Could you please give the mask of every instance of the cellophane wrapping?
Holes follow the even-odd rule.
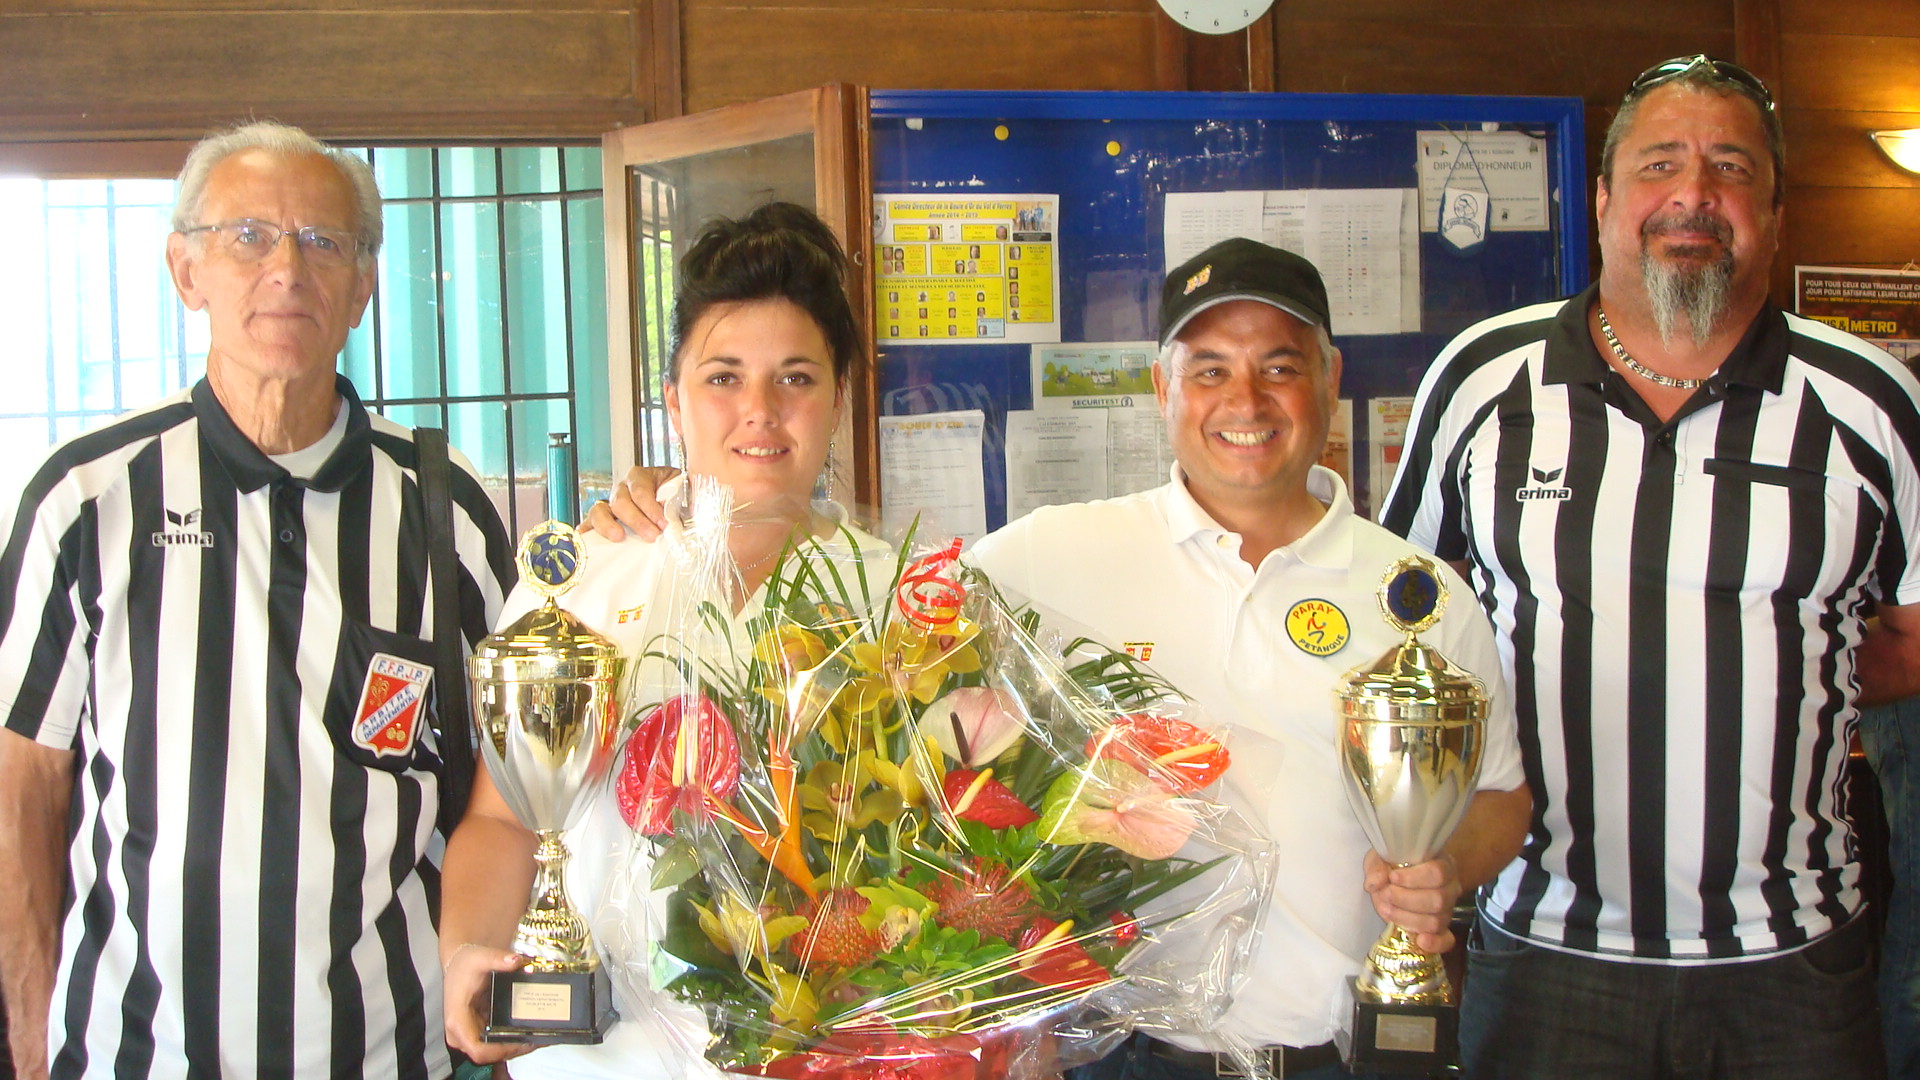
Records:
[[[1190,701],[1129,656],[1080,639],[1063,648],[966,562],[958,540],[933,548],[906,538],[897,553],[853,531],[789,546],[766,582],[763,603],[740,612],[741,581],[726,552],[727,489],[692,477],[693,526],[670,534],[671,574],[654,592],[661,627],[629,678],[629,734],[615,776],[615,796],[634,837],[609,901],[627,932],[602,936],[629,1000],[653,1002],[688,1053],[721,1072],[769,1077],[946,1080],[1048,1077],[1106,1054],[1132,1030],[1206,1033],[1225,1010],[1249,954],[1273,865],[1265,835],[1208,793],[1231,764],[1230,748]]]

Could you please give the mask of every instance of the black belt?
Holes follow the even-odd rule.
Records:
[[[1252,1051],[1256,1060],[1262,1061],[1272,1077],[1283,1078],[1337,1063],[1342,1059],[1335,1043],[1328,1042],[1310,1047],[1272,1046],[1258,1048]],[[1233,1055],[1188,1050],[1150,1036],[1140,1035],[1149,1054],[1188,1070],[1223,1077],[1241,1077],[1247,1075]]]

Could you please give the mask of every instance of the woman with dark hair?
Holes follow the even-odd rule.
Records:
[[[820,542],[806,557],[869,564],[868,575],[890,573],[892,551],[850,525],[838,505],[814,497],[862,343],[845,288],[847,261],[830,229],[811,211],[777,202],[706,228],[681,260],[673,319],[674,346],[664,385],[665,404],[690,474],[713,477],[732,488],[734,504],[727,544],[739,577],[733,615],[741,624],[758,612],[764,584],[791,542],[810,537]],[[614,980],[622,1018],[599,1046],[553,1046],[521,1059],[528,1047],[481,1040],[490,976],[525,962],[509,951],[533,882],[535,837],[514,815],[482,767],[465,817],[447,846],[441,938],[447,1040],[479,1063],[512,1058],[515,1079],[569,1077],[680,1078],[706,1069],[663,1036],[662,1023],[700,1028],[698,1015],[657,1000],[631,1000]],[[631,665],[663,631],[669,614],[639,608],[669,558],[666,545],[617,544],[588,532],[577,581],[558,601],[584,623],[617,643]],[[640,936],[626,921],[644,917],[644,896],[614,895],[613,870],[632,841],[609,790],[568,833],[570,893],[602,946]],[[507,601],[500,625],[516,620],[541,601],[523,585]],[[669,494],[669,518],[677,522],[684,511]],[[625,701],[628,715],[650,703]],[[645,866],[630,878],[645,883]]]

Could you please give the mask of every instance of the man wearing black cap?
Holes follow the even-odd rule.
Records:
[[[1374,591],[1389,563],[1418,550],[1354,514],[1341,477],[1318,465],[1338,396],[1341,355],[1330,343],[1327,294],[1317,270],[1300,256],[1238,238],[1216,245],[1170,273],[1162,289],[1161,346],[1152,376],[1177,464],[1168,485],[1100,502],[1040,508],[980,541],[969,558],[1002,585],[1130,650],[1204,705],[1213,721],[1230,727],[1234,763],[1225,796],[1275,834],[1281,863],[1248,981],[1213,1031],[1138,1034],[1114,1056],[1073,1074],[1077,1080],[1184,1080],[1232,1073],[1231,1046],[1254,1048],[1277,1076],[1345,1077],[1332,1042],[1350,1015],[1345,985],[1387,919],[1418,931],[1421,947],[1439,952],[1450,944],[1449,916],[1460,893],[1489,879],[1519,850],[1530,806],[1492,632],[1474,604],[1458,601],[1426,638],[1457,664],[1485,676],[1494,696],[1480,792],[1442,857],[1391,872],[1371,851],[1342,794],[1331,687],[1346,671],[1383,653],[1400,639],[1378,615]],[[1468,599],[1466,586],[1446,571],[1454,597]]]
[[[1451,946],[1450,915],[1461,892],[1488,880],[1518,851],[1531,807],[1492,631],[1457,575],[1441,569],[1456,601],[1423,640],[1488,683],[1493,698],[1478,794],[1441,857],[1394,870],[1372,853],[1342,789],[1331,688],[1351,668],[1374,659],[1402,640],[1378,615],[1375,591],[1388,565],[1418,548],[1355,515],[1341,477],[1318,465],[1337,398],[1341,353],[1331,345],[1327,293],[1317,269],[1301,257],[1247,239],[1220,242],[1168,275],[1160,307],[1161,347],[1152,375],[1176,462],[1169,484],[1120,498],[1039,509],[982,539],[966,557],[1003,587],[1146,661],[1229,729],[1235,765],[1224,781],[1226,798],[1275,836],[1281,865],[1246,981],[1222,1021],[1208,1031],[1140,1033],[1103,1061],[1070,1072],[1074,1080],[1194,1080],[1238,1073],[1234,1050],[1255,1052],[1275,1077],[1346,1078],[1334,1041],[1351,1016],[1346,986],[1387,919],[1416,931],[1420,947],[1437,953]],[[589,521],[617,538],[616,521],[645,538],[658,535],[657,472],[637,469],[611,511],[597,505]]]

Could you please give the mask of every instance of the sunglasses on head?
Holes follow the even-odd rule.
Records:
[[[1703,66],[1715,75],[1745,92],[1769,112],[1775,111],[1775,102],[1769,90],[1759,78],[1746,69],[1732,62],[1716,59],[1703,54],[1695,54],[1691,56],[1673,58],[1649,68],[1634,79],[1627,96],[1631,98]]]

